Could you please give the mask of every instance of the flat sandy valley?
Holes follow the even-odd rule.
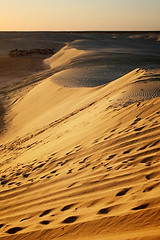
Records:
[[[110,32],[4,32],[0,32],[0,196],[0,240],[52,240],[160,240],[160,235],[160,32],[154,32]]]

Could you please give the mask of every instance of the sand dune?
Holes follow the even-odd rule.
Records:
[[[159,161],[160,149],[160,70],[156,67],[148,70],[137,68],[114,80],[119,72],[107,79],[105,84],[98,86],[98,82],[104,81],[107,75],[106,66],[107,55],[102,54],[104,46],[99,49],[95,47],[94,51],[88,48],[85,41],[77,41],[67,45],[44,63],[50,64],[49,76],[45,78],[47,72],[41,73],[42,79],[32,86],[20,89],[21,93],[17,99],[8,109],[5,116],[6,122],[6,129],[0,137],[0,152],[1,156],[0,175],[1,186],[0,190],[1,212],[0,226],[1,232],[0,239],[27,239],[57,239],[61,240],[76,239],[97,240],[108,239],[112,240],[117,239],[155,240],[160,239],[160,165]],[[86,77],[88,85],[94,78],[96,82],[93,87],[80,86],[79,82]],[[74,44],[83,45],[83,49],[79,49]],[[12,102],[14,95],[14,91],[10,96]]]

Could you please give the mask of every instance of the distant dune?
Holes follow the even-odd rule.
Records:
[[[52,35],[46,33],[42,47],[46,48],[48,40],[50,49],[59,42],[61,49],[52,56],[46,59],[34,58],[28,59],[20,57],[22,64],[18,67],[19,63],[11,71],[10,66],[6,64],[9,59],[7,55],[9,49],[8,44],[0,57],[3,65],[0,70],[3,74],[0,78],[1,89],[0,96],[2,109],[1,120],[0,151],[0,180],[1,184],[0,193],[1,204],[0,209],[1,216],[0,223],[1,234],[0,239],[7,240],[35,239],[40,240],[49,239],[66,240],[78,239],[91,240],[122,240],[155,240],[160,239],[160,161],[160,66],[159,53],[160,45],[156,38],[148,38],[148,33],[132,34],[118,34],[100,33],[60,33],[56,33],[54,43]],[[17,37],[12,32],[16,46],[17,41],[21,41],[21,45],[25,50],[26,38],[25,33],[22,40],[16,41]],[[33,65],[28,72],[24,74],[29,65],[25,66],[31,61]],[[31,50],[35,37],[34,33],[33,36],[27,35],[31,40]],[[37,42],[45,33],[36,36]],[[4,45],[4,35],[0,34],[1,40]]]

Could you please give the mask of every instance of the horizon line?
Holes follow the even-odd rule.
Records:
[[[160,33],[160,30],[0,30],[0,34],[2,32],[45,32],[62,33],[140,33],[138,32],[147,33],[152,33],[150,32],[156,33]]]

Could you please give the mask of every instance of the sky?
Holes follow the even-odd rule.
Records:
[[[160,30],[160,0],[0,0],[0,31],[75,31],[122,31],[135,31],[133,30],[141,31]]]

